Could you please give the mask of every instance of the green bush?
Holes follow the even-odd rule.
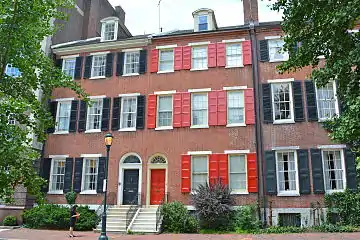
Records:
[[[198,223],[196,219],[192,216],[190,214],[184,204],[176,201],[175,202],[167,203],[163,205],[161,209],[161,213],[163,217],[162,225],[164,232],[181,233],[194,233],[198,232]]]
[[[233,212],[232,223],[232,228],[237,231],[236,232],[240,233],[253,232],[260,229],[261,225],[261,220],[260,222],[257,216],[256,205],[247,205],[239,208]]]
[[[11,216],[6,216],[4,220],[3,221],[3,225],[6,226],[16,226],[17,224],[17,220],[15,216],[13,216],[9,215]]]
[[[100,220],[99,216],[96,215],[95,211],[91,210],[90,210],[88,206],[80,206],[82,207],[78,207],[76,211],[81,214],[77,221],[74,229],[80,231],[93,230],[99,222]]]
[[[345,226],[330,224],[324,224],[322,225],[313,227],[313,230],[321,232],[356,232],[358,229],[356,227],[350,226]]]
[[[286,226],[288,227],[271,226],[272,227],[267,227],[269,228],[259,230],[258,233],[267,234],[277,234],[294,233],[301,233],[307,231],[307,229],[306,228],[294,227]]]
[[[65,197],[67,201],[68,204],[71,205],[75,204],[75,203],[77,196],[76,192],[70,191],[72,192],[67,192],[65,195]]]

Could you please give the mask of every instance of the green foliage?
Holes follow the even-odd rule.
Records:
[[[324,224],[322,225],[313,227],[314,232],[315,231],[324,232],[354,232],[358,231],[358,228],[351,226],[346,226],[330,224]]]
[[[99,222],[100,221],[100,217],[96,215],[95,211],[91,210],[90,210],[88,206],[79,206],[76,211],[81,214],[77,221],[75,226],[75,230],[82,231],[93,230]]]
[[[6,216],[4,220],[3,221],[3,225],[6,226],[16,226],[17,224],[17,220],[15,216],[13,216],[9,215],[11,216]]]
[[[185,205],[180,202],[174,201],[176,202],[167,203],[163,205],[161,209],[161,213],[163,217],[162,225],[163,229],[166,232],[179,233],[194,233],[198,232],[198,223],[196,219],[192,216],[190,214]]]
[[[288,227],[272,226],[265,229],[260,230],[256,233],[265,234],[277,234],[294,233],[301,233],[307,231],[307,229],[306,228],[294,227],[286,226]]]
[[[207,229],[200,229],[200,233],[203,234],[229,234],[234,232],[223,230]]]
[[[202,228],[224,230],[229,228],[231,224],[232,211],[232,207],[235,203],[234,198],[230,193],[232,193],[228,186],[223,184],[219,181],[215,184],[207,185],[200,185],[191,195],[192,201],[196,209],[197,214],[200,220],[200,224]]]
[[[245,205],[247,206],[243,206],[238,209],[234,211],[232,221],[233,229],[234,229],[239,233],[253,232],[259,230],[261,226],[261,222],[258,218],[257,216],[256,205]]]
[[[76,192],[72,191],[67,193],[66,192],[65,197],[66,199],[68,204],[71,205],[75,204],[75,203],[77,196]]]

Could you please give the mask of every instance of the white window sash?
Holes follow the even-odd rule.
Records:
[[[315,88],[317,109],[317,113],[319,121],[325,121],[332,118],[333,117],[321,117],[320,114],[319,94],[318,91],[320,90],[316,87],[316,83],[315,86]],[[336,85],[335,81],[331,81],[333,89],[335,103],[335,113],[338,117],[339,113],[339,105],[337,96],[337,92]]]
[[[138,51],[129,51],[124,53],[124,64],[123,68],[124,70],[124,74],[122,75],[127,75],[139,73],[140,57],[140,52]],[[136,62],[132,61],[134,62],[127,63],[127,62],[129,55],[133,55],[131,54],[137,54],[138,56],[138,61]],[[134,73],[130,72],[127,72],[127,65],[131,65],[134,64],[135,66],[136,71]]]
[[[73,79],[74,79],[75,72],[76,68],[76,57],[72,58],[64,58],[62,64],[63,62],[62,67],[62,72],[66,73],[67,75]],[[68,69],[66,68],[67,64],[65,64],[69,61],[74,61],[74,64],[72,68]],[[73,70],[72,75],[68,75],[67,73],[70,69]]]
[[[106,55],[94,55],[92,58],[92,63],[91,74],[91,78],[105,77],[106,71]],[[104,63],[103,65],[97,64],[99,65],[95,66],[95,59],[99,59],[100,58],[104,58],[105,60],[104,59]],[[95,68],[99,69],[103,68],[103,73],[105,74],[101,75],[97,74],[95,76]]]
[[[92,100],[95,101],[99,102],[100,114],[90,114],[90,108],[94,106],[89,106],[87,108],[87,116],[86,127],[86,131],[97,130],[101,131],[102,112],[103,108],[103,99],[96,99]],[[90,128],[90,118],[93,116],[99,116],[99,128]]]
[[[159,68],[158,71],[159,73],[164,72],[170,72],[174,71],[174,62],[175,58],[174,49],[168,48],[166,49],[160,49],[159,52],[159,65],[158,63]],[[161,54],[165,52],[170,52],[168,51],[172,51],[172,60],[161,61]],[[162,66],[164,66],[161,64],[165,64],[166,66],[166,63],[170,65],[170,62],[172,67],[169,69],[162,70]]]
[[[233,193],[247,193],[248,191],[248,180],[247,163],[247,158],[246,154],[228,154],[228,167],[229,171],[228,173],[229,185],[230,187],[231,179],[231,174],[244,174],[245,176],[245,189],[236,188],[232,189],[231,189]],[[231,162],[231,156],[242,156],[244,157],[245,171],[246,172],[242,172],[238,170],[233,170],[231,169],[231,165],[230,160]]]
[[[56,123],[55,132],[68,132],[69,130],[70,123],[71,111],[71,101],[60,101],[56,104],[58,104],[56,116]],[[60,118],[66,118],[62,116],[60,116],[61,108],[61,106],[64,104],[69,104],[68,115],[68,119],[69,125],[68,123],[67,129],[63,130],[61,130],[59,129],[60,125]]]
[[[299,186],[298,167],[298,159],[297,152],[292,150],[287,151],[285,150],[283,151],[276,151],[275,154],[276,166],[277,186],[278,196],[298,196],[299,194]],[[294,153],[294,170],[291,170],[291,172],[294,172],[295,170],[295,190],[287,190],[281,191],[280,188],[279,173],[280,175],[279,162],[279,161],[283,159],[278,159],[278,153]],[[288,157],[288,161],[289,163],[289,159]],[[289,169],[288,172],[290,172]]]
[[[191,126],[208,126],[209,113],[208,108],[208,94],[206,93],[194,93],[196,94],[191,94]],[[201,124],[194,124],[194,120],[193,122],[194,116],[194,111],[206,111],[206,122]],[[205,98],[207,102],[206,106],[202,108],[198,108],[194,109],[194,96],[196,96],[197,95],[201,95],[205,96]]]
[[[289,87],[289,102],[291,118],[289,119],[280,119],[276,120],[275,107],[275,100],[274,95],[275,97],[274,85],[279,84],[284,84],[286,83],[277,83],[271,84],[271,90],[272,106],[273,112],[272,110],[273,118],[273,122],[274,124],[281,123],[293,123],[294,121],[294,108],[293,103],[294,105],[293,98],[292,86],[291,82],[287,82],[287,83]]]
[[[82,182],[81,191],[87,193],[91,193],[96,192],[98,183],[97,181],[99,170],[99,158],[85,158],[83,159]],[[86,162],[92,160],[96,160],[96,173],[87,173],[87,167],[86,169],[87,164],[88,163]],[[88,185],[87,187],[86,177],[93,175],[95,176],[95,189],[87,189]]]
[[[227,91],[227,124],[244,124],[245,122],[245,102],[244,91]],[[230,107],[229,100],[230,102],[229,94],[232,93],[240,93],[242,92],[243,99],[242,100],[243,106],[241,107]],[[243,120],[242,122],[230,123],[230,118],[229,116],[230,110],[234,110],[232,109],[242,110]],[[241,99],[237,99],[240,101],[241,101]]]
[[[275,38],[277,39],[268,39],[268,46],[269,56],[269,60],[270,62],[274,62],[287,61],[289,58],[289,53],[287,51],[283,51],[283,47],[281,51],[281,53],[277,53],[280,54],[282,54],[282,59],[276,59],[272,58],[272,48],[276,48],[274,46],[270,46],[275,42],[278,42],[280,40],[284,41],[280,38]]]
[[[64,188],[65,180],[65,172],[66,168],[65,164],[66,160],[65,158],[59,158],[57,159],[52,159],[51,162],[50,176],[49,181],[49,193],[56,193],[61,194],[63,193],[63,189],[53,189],[54,180],[53,180],[55,175],[58,176],[64,175],[64,181],[63,186]],[[64,174],[54,174],[55,170],[54,168],[55,162],[64,162]],[[58,180],[57,178],[56,181]]]
[[[241,42],[237,42],[235,43],[230,43],[226,44],[226,67],[243,67],[243,47]],[[231,47],[236,45],[240,45],[240,53],[238,54],[230,54],[228,51],[228,47]],[[230,65],[229,62],[229,58],[231,57],[238,57],[239,59],[239,63],[234,65]]]
[[[161,96],[157,96],[157,103],[158,101],[157,108],[157,126],[158,128],[167,127],[172,127],[173,125],[173,96],[171,95],[159,95]],[[170,96],[171,98],[171,109],[164,110],[160,110],[160,99],[164,97],[168,97]],[[161,125],[160,127],[160,113],[171,113],[171,120],[170,125]]]
[[[120,129],[123,130],[127,130],[125,129],[132,130],[136,129],[136,125],[137,111],[137,97],[135,96],[130,96],[128,97],[121,97],[121,103],[120,120]],[[123,118],[125,113],[132,114],[134,114],[134,127],[124,127],[123,124]],[[127,112],[124,112],[125,100],[129,100],[130,99],[135,99],[135,113],[131,112],[132,113],[125,111]]]
[[[322,160],[323,172],[324,186],[325,192],[329,193],[336,192],[340,192],[344,191],[347,185],[346,176],[345,161],[345,157],[343,149],[334,149],[330,148],[328,149],[321,149],[321,156]],[[324,159],[324,152],[330,152],[328,151],[333,152],[338,151],[340,152],[341,164],[342,169],[334,169],[337,170],[341,170],[342,172],[342,178],[343,188],[341,189],[327,189],[327,182],[331,180],[329,179],[327,179],[325,169],[327,159]]]
[[[195,70],[208,69],[208,46],[193,46],[192,49],[192,54],[191,58],[192,62],[192,70]],[[204,53],[206,53],[202,55],[204,56],[196,56],[194,55],[196,51],[194,50],[199,50],[199,49]],[[200,65],[200,63],[206,63],[201,65],[205,65],[201,67],[195,67],[195,65]]]
[[[197,155],[195,156],[191,156],[191,189],[192,191],[195,190],[194,187],[194,175],[205,175],[206,173],[206,183],[209,183],[209,159],[208,155]],[[196,160],[197,157],[206,157],[207,171],[208,172],[198,172],[194,173],[194,169],[193,165]]]

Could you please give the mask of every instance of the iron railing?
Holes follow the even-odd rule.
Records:
[[[141,193],[138,193],[137,197],[131,204],[131,205],[126,214],[126,221],[125,230],[126,232],[131,222],[134,217],[134,216],[141,205]]]
[[[163,197],[157,209],[156,214],[156,231],[158,231],[159,225],[161,221],[162,216],[161,211],[161,207],[162,209],[163,204],[168,202],[168,193],[166,192]]]

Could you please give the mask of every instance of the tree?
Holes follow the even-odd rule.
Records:
[[[360,36],[359,32],[348,31],[360,26],[360,0],[317,1],[311,0],[278,0],[273,6],[273,10],[283,10],[283,21],[282,26],[285,36],[285,49],[290,52],[290,56],[289,60],[278,67],[281,72],[290,71],[295,71],[306,66],[312,66],[313,70],[311,74],[311,78],[318,86],[323,86],[331,80],[336,80],[337,84],[337,96],[342,105],[341,110],[341,115],[330,120],[324,123],[324,127],[327,129],[332,140],[350,145],[353,151],[360,152],[360,73],[359,65],[360,61]],[[320,60],[318,56],[324,56],[324,61]],[[298,48],[294,48],[297,44]]]
[[[0,187],[0,199],[10,202],[13,198],[14,188],[21,183],[26,187],[29,193],[39,196],[44,180],[38,176],[34,168],[34,163],[41,155],[31,147],[32,133],[36,136],[39,142],[45,139],[45,129],[53,125],[54,121],[48,111],[46,101],[50,98],[53,88],[70,88],[81,98],[87,97],[79,85],[63,74],[61,70],[54,66],[53,62],[41,49],[41,41],[46,37],[54,34],[58,26],[52,26],[52,19],[62,18],[66,16],[57,9],[73,7],[73,0],[2,0],[0,4]],[[20,72],[20,76],[5,74],[7,65],[18,68]],[[37,89],[42,91],[42,98],[38,99],[36,93]],[[9,124],[9,119],[14,120],[18,123],[14,125]]]

